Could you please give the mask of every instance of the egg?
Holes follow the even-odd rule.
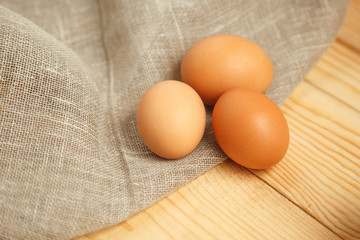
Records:
[[[204,105],[199,95],[188,85],[180,81],[172,80],[165,80],[154,85],[144,93],[137,107],[136,117],[138,130],[141,137],[146,146],[153,152],[159,156],[168,159],[175,159],[183,157],[187,155],[193,151],[199,143],[204,133],[206,122],[206,114]]]
[[[238,87],[243,87],[252,89],[261,92],[265,92],[272,80],[273,76],[273,68],[272,63],[269,57],[263,49],[253,42],[244,38],[232,35],[215,35],[203,39],[195,43],[186,53],[183,58],[181,65],[181,75],[182,81],[188,84],[196,90],[203,100],[205,104],[213,106],[218,98],[226,91]]]
[[[289,131],[286,119],[277,105],[265,95],[257,91],[243,88],[236,88],[226,92],[219,98],[214,107],[212,115],[212,124],[215,137],[220,147],[229,158],[243,166],[254,169],[266,169],[276,164],[283,158],[287,151],[289,143]]]

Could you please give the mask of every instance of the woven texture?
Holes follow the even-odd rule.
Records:
[[[198,40],[213,34],[232,34],[247,38],[257,43],[269,54],[274,65],[275,75],[272,83],[266,94],[279,105],[284,101],[333,41],[341,25],[346,11],[347,1],[317,0],[288,1],[204,0],[161,1],[105,0],[101,1],[85,0],[38,0],[26,1],[0,0],[0,239],[66,239],[115,224],[155,202],[205,171],[226,159],[215,141],[211,127],[211,109],[207,108],[207,125],[204,137],[194,152],[182,159],[174,160],[164,160],[154,155],[142,142],[137,131],[135,115],[137,105],[143,93],[156,82],[171,79],[180,80],[180,64],[186,50]]]

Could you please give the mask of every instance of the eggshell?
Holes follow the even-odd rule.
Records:
[[[158,83],[151,87],[142,97],[138,105],[136,117],[138,130],[143,141],[148,147],[152,151],[156,154],[164,158],[171,159],[175,159],[183,157],[187,155],[194,150],[199,143],[204,133],[206,121],[206,114],[204,105],[200,97],[195,90],[183,82],[172,80],[166,80]]]
[[[263,94],[253,90],[242,88],[237,88],[228,91],[219,98],[213,109],[212,121],[215,137],[221,148],[227,155],[231,159],[243,166],[254,169],[266,169],[276,164],[283,158],[287,151],[289,143],[289,131],[286,119],[277,105]]]
[[[205,104],[213,106],[222,93],[230,89],[238,87],[246,87],[261,92],[265,92],[272,80],[273,76],[273,69],[271,61],[265,51],[256,44],[249,40],[237,36],[229,35],[215,35],[203,39],[194,44],[186,53],[181,64],[181,73],[182,81],[188,84],[196,90],[203,100]]]

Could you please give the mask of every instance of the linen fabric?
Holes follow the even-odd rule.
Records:
[[[137,131],[135,114],[138,102],[145,91],[157,82],[170,79],[181,80],[180,63],[187,49],[200,39],[215,34],[231,34],[247,38],[258,44],[269,54],[274,66],[274,79],[266,94],[279,105],[285,100],[334,40],[341,25],[347,8],[348,1],[316,0],[291,1],[281,0],[272,1],[226,0],[139,1],[129,0],[16,0],[0,0],[0,239],[65,239],[107,227],[120,222],[135,213],[147,207],[214,166],[222,162],[226,157],[215,141],[211,126],[211,108],[207,108],[207,124],[204,136],[198,147],[189,156],[176,160],[165,160],[153,154],[143,143]]]

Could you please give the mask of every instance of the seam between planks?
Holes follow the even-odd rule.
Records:
[[[313,83],[312,82],[312,81],[307,79],[306,77],[304,80],[304,81],[310,85],[311,85],[311,87],[315,88],[320,91],[341,103],[345,105],[356,112],[360,113],[360,111],[348,103],[344,101],[340,98],[327,91],[322,88],[318,86]]]
[[[339,36],[337,36],[335,41],[336,41],[349,49],[357,53],[358,54],[360,54],[360,49],[359,49],[355,46],[354,46],[350,43],[346,42],[346,40],[344,40]]]
[[[345,240],[344,238],[339,235],[323,223],[321,222],[303,208],[298,204],[286,196],[282,193],[280,191],[265,180],[260,177],[255,173],[251,170],[246,168],[245,169],[264,183],[275,191],[287,200],[293,205],[309,216],[314,220],[323,226],[328,230],[338,237],[340,239]]]

